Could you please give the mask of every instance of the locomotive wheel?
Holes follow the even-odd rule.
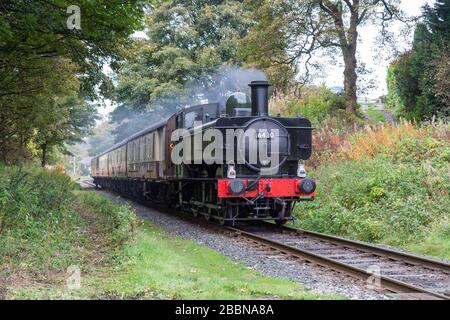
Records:
[[[232,225],[232,221],[225,219],[229,219],[233,217],[233,208],[230,206],[229,206],[225,209],[226,210],[221,212],[223,213],[218,213],[223,217],[222,219],[218,219],[221,226],[225,225],[227,226]]]
[[[275,213],[278,217],[278,219],[275,219],[275,221],[276,225],[281,226],[286,224],[289,220],[284,217],[290,217],[292,208],[291,204],[287,204],[284,211],[284,214],[279,214],[283,209],[281,205],[277,205],[275,209]]]

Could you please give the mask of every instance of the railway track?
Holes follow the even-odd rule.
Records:
[[[202,220],[171,209],[164,208],[142,201],[131,199],[140,203],[164,212],[176,215],[184,219],[204,224],[208,228],[213,228],[230,236],[237,237],[257,247],[269,256],[276,254],[288,259],[297,259],[303,262],[315,264],[365,282],[369,288],[378,291],[387,291],[395,294],[400,299],[431,299],[450,300],[450,264],[445,262],[368,244],[351,240],[284,226],[280,227],[270,223],[260,223],[252,225],[241,225],[233,227],[221,226],[215,223]],[[95,187],[91,182],[81,182],[88,187]]]
[[[230,233],[266,247],[270,250],[275,250],[285,255],[324,267],[356,278],[365,282],[373,290],[386,290],[399,295],[396,296],[405,299],[437,299],[450,300],[450,264],[440,261],[397,251],[360,242],[313,232],[287,227],[279,227],[269,223],[262,223],[258,225],[231,227],[225,227]]]

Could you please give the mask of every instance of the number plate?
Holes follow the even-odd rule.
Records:
[[[274,132],[270,132],[266,130],[260,130],[262,131],[258,131],[257,136],[258,139],[271,139],[275,138],[275,134]]]

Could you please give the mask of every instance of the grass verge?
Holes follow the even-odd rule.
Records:
[[[108,295],[123,297],[148,297],[161,296],[165,298],[186,299],[314,299],[324,298],[319,295],[310,293],[300,286],[290,281],[282,279],[265,277],[254,271],[230,260],[213,250],[198,245],[190,241],[167,235],[164,231],[147,223],[145,223],[138,228],[135,240],[127,245],[123,253],[120,272],[113,273],[106,281],[102,279],[94,280],[96,287],[102,287]]]

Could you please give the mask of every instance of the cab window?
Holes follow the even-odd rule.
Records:
[[[227,115],[232,117],[237,116],[249,116],[251,113],[251,102],[249,97],[244,93],[240,92],[236,92],[229,96],[229,97],[226,102],[226,113]]]

